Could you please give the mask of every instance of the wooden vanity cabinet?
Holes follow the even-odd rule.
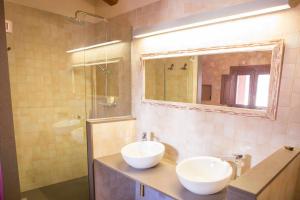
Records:
[[[139,169],[135,169],[127,165],[120,154],[117,154],[99,158],[94,160],[95,200],[174,200],[172,199],[181,200],[226,200],[226,189],[216,194],[210,195],[198,195],[191,192],[184,188],[179,182],[175,170],[176,166],[164,159],[155,167],[143,170]]]
[[[136,193],[135,200],[174,200],[174,199],[150,187],[143,185],[142,183],[136,182],[135,195]]]

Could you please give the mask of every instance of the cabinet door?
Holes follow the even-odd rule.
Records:
[[[137,182],[136,185],[136,196],[135,200],[174,200],[174,199],[152,188],[147,186],[141,185],[141,184]]]
[[[120,173],[98,162],[94,162],[94,169],[95,191],[95,199],[98,200],[133,200],[135,197],[135,181],[132,180]]]

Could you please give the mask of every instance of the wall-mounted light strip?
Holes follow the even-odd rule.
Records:
[[[147,28],[137,29],[133,31],[133,38],[140,38],[147,37],[159,34],[165,33],[187,29],[201,26],[223,22],[232,20],[265,14],[287,9],[292,7],[291,5],[295,6],[294,3],[290,5],[288,0],[257,0],[251,2],[240,4],[226,8],[214,11],[215,12],[204,13],[180,19],[167,23],[163,23],[156,26],[149,27]]]
[[[115,40],[113,41],[106,42],[104,43],[100,43],[98,44],[85,47],[74,49],[66,51],[68,53],[72,53],[86,50],[95,48],[105,46],[114,44],[119,43],[122,41],[120,40]]]

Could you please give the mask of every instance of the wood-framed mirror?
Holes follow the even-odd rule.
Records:
[[[275,120],[276,118],[283,57],[284,47],[284,40],[273,40],[273,41],[204,48],[142,54],[141,59],[143,75],[143,93],[142,102],[156,105],[202,111],[228,113],[237,115],[267,118]]]

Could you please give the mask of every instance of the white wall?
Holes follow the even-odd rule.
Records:
[[[132,44],[132,85],[133,111],[134,115],[137,119],[138,133],[146,131],[153,132],[162,141],[173,146],[178,152],[179,160],[190,156],[205,155],[216,155],[236,153],[250,153],[253,157],[253,165],[265,158],[277,149],[284,145],[300,146],[300,5],[298,7],[287,11],[239,20],[160,35],[142,39],[134,40]],[[273,40],[274,39],[284,39],[286,45],[281,86],[280,97],[277,120],[273,121],[266,119],[240,117],[234,115],[183,110],[146,104],[141,103],[142,88],[141,84],[142,80],[140,57],[142,53],[156,52],[170,50],[217,46]]]

